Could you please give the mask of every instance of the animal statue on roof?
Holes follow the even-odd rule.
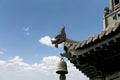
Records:
[[[69,40],[66,36],[65,28],[64,26],[61,30],[61,32],[57,35],[55,36],[55,40],[51,40],[52,44],[54,44],[57,49],[58,47],[58,45],[64,42],[64,49],[65,53],[61,53],[60,55],[64,57],[70,57],[72,52],[72,49],[70,49],[66,46],[69,46],[66,44],[75,44],[73,43],[78,44],[78,41],[74,41],[70,39]]]
[[[60,33],[60,35],[59,33],[56,37],[55,35],[55,40],[51,40],[52,44],[55,44],[55,47],[58,48],[58,44],[62,44],[61,43],[66,41],[66,36],[65,27],[63,27]]]

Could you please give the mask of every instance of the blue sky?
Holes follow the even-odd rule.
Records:
[[[19,80],[24,80],[30,78],[29,80],[41,80],[48,80],[48,78],[51,80],[58,80],[58,76],[54,73],[56,64],[50,64],[53,63],[48,61],[59,61],[59,53],[63,52],[63,48],[61,47],[58,49],[54,48],[50,43],[50,39],[52,39],[55,35],[59,33],[62,27],[65,26],[68,39],[69,38],[75,40],[83,40],[98,33],[102,31],[103,27],[102,20],[104,7],[109,6],[109,0],[57,0],[0,0],[0,68],[2,71],[0,74],[0,79],[3,80],[15,80],[21,77],[21,79]],[[78,71],[76,71],[76,69],[72,70],[73,66],[73,65],[69,64],[70,71],[68,77],[68,78],[72,80],[75,79],[77,73],[81,75],[76,80],[80,78],[83,80],[89,80]],[[42,71],[47,68],[46,72]],[[39,76],[38,73],[42,75],[43,76]],[[51,70],[53,74],[50,74]],[[2,74],[3,71],[6,74]],[[17,73],[19,75],[14,75]],[[4,76],[8,76],[7,78]],[[7,67],[2,67],[5,66]]]

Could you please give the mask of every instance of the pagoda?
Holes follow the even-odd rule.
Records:
[[[59,44],[63,42],[64,42],[64,52],[60,55],[66,57],[74,66],[88,77],[89,77],[90,80],[120,80],[120,0],[109,0],[110,5],[109,9],[108,7],[105,7],[104,11],[103,24],[103,31],[102,31],[94,36],[92,36],[85,40],[81,41],[75,41],[67,38],[66,35],[65,28],[63,27],[60,33],[56,37],[55,35],[55,40],[52,40],[52,43],[55,44],[55,47],[58,47],[58,43]]]

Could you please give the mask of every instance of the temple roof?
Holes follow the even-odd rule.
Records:
[[[117,29],[118,31],[120,29],[119,25],[120,27],[120,23],[117,22],[113,27],[109,27],[109,28],[104,30],[100,33],[95,35],[95,36],[90,37],[86,40],[80,41],[76,42],[78,41],[74,42],[76,41],[72,42],[66,42],[64,46],[65,46],[70,49],[76,49],[74,50],[79,49],[81,49],[92,45],[91,44],[93,45],[94,44],[97,42],[97,43],[113,35],[117,33]]]
[[[114,26],[113,24],[113,27],[109,27],[105,29],[98,34],[97,34],[94,36],[88,38],[88,39],[81,41],[77,41],[71,40],[66,38],[65,28],[62,29],[60,34],[58,34],[52,42],[52,43],[56,45],[56,48],[60,43],[64,42],[64,47],[65,53],[61,54],[63,56],[67,58],[75,67],[81,71],[92,80],[93,80],[98,77],[103,77],[114,73],[120,71],[120,63],[119,65],[120,57],[120,23],[118,22],[116,22]]]
[[[118,71],[120,71],[120,63],[119,65],[120,57],[120,23],[117,22],[114,26],[102,31],[100,34],[96,34],[95,36],[91,37],[86,40],[81,41],[77,42],[73,41],[75,42],[65,42],[64,46],[66,50],[69,50],[71,54],[71,57],[67,56],[64,57],[67,57],[69,61],[70,60],[71,63],[73,63],[75,67],[81,71],[91,79],[95,80],[93,79],[95,78],[100,77],[112,74]]]

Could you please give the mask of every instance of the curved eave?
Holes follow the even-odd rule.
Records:
[[[99,34],[97,34],[94,36],[90,37],[86,40],[76,42],[76,41],[67,42],[63,45],[69,49],[74,49],[74,50],[86,48],[91,46],[92,45],[96,44],[97,43],[110,37],[114,35],[115,35],[120,32],[120,23],[115,23],[117,24],[113,27],[108,28],[108,29],[103,31]]]
[[[119,66],[120,68],[120,61],[119,63],[120,59],[120,24],[118,23],[113,27],[111,27],[106,30],[103,31],[99,34],[94,35],[96,36],[91,37],[86,40],[78,42],[66,42],[64,45],[65,49],[70,51],[71,55],[70,57],[67,57],[74,66],[81,71],[87,76],[92,79],[97,77],[101,77],[107,75],[108,75],[117,71],[120,71]]]

